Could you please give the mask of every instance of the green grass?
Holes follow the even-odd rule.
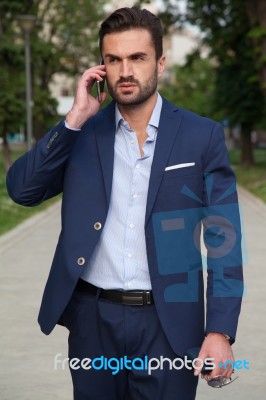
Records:
[[[6,189],[6,185],[5,181],[6,175],[3,165],[3,160],[2,151],[0,148],[0,235],[6,232],[27,218],[46,208],[57,200],[59,198],[52,199],[45,202],[41,205],[37,207],[26,207],[15,204],[8,195]],[[25,151],[19,150],[12,150],[12,161],[16,160]]]
[[[266,149],[254,149],[255,166],[251,167],[243,167],[239,166],[240,154],[240,150],[234,150],[230,151],[230,157],[234,170],[236,174],[238,183],[257,196],[265,202],[266,202]]]

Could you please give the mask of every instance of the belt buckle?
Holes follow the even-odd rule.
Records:
[[[131,296],[124,294],[122,294],[122,300],[123,304],[129,305],[133,305],[140,306],[144,305],[144,303],[143,296]]]
[[[145,298],[146,296],[146,304],[149,305],[152,303],[151,298],[151,292],[150,291],[146,291],[145,294],[146,294]]]

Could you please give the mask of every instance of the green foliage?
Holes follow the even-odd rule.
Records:
[[[223,109],[226,115],[229,117],[231,125],[235,125],[239,123],[243,124],[247,124],[254,128],[258,126],[262,120],[264,99],[259,85],[258,78],[254,73],[254,64],[251,59],[243,57],[240,53],[239,56],[221,64],[217,70],[216,91],[215,101],[216,109]]]
[[[14,13],[21,11],[21,2],[9,0],[11,1],[2,1],[0,4],[0,135],[7,129],[15,131],[19,129],[21,122],[24,118],[22,97],[23,91],[23,80],[20,74],[18,74],[18,69],[23,68],[24,65],[20,50],[14,43],[12,36],[12,20]]]
[[[98,32],[99,22],[104,18],[103,7],[106,1],[100,0],[96,1],[90,0],[40,0],[38,13],[39,27],[35,32],[38,36],[39,41],[36,41],[36,55],[42,55],[41,59],[46,66],[46,74],[56,72],[67,72],[72,75],[80,72],[87,68],[90,63],[95,61],[95,57],[99,58],[98,45]]]
[[[17,70],[19,65],[23,66],[21,55],[16,46],[12,45],[9,45],[5,44],[0,44],[0,130],[2,133],[5,129],[9,129],[10,132],[14,131],[18,131],[21,123],[24,119],[23,90],[23,85],[24,81],[21,75],[17,73]]]
[[[99,56],[97,35],[99,23],[103,18],[104,14],[103,7],[106,1],[100,0],[96,2],[92,0],[24,0],[23,2],[15,0],[5,0],[0,2],[0,136],[4,136],[7,132],[18,131],[22,125],[25,125],[25,77],[24,54],[24,40],[16,19],[18,15],[27,14],[37,15],[37,23],[31,34],[31,50],[33,94],[33,121],[35,137],[39,137],[39,132],[45,132],[56,118],[56,101],[51,96],[49,87],[56,73],[63,73],[74,77],[97,60]]]
[[[250,36],[250,26],[248,16],[242,0],[215,0],[211,2],[204,0],[188,0],[187,7],[187,19],[191,22],[197,24],[205,34],[205,40],[210,47],[212,56],[218,61],[216,87],[216,93],[215,102],[217,110],[223,109],[232,124],[236,123],[247,124],[254,126],[259,122],[263,114],[264,102],[259,83],[259,76],[254,49]]]
[[[258,39],[262,39],[261,38],[266,36],[266,28],[260,27],[255,27],[253,28],[252,28],[249,32],[248,36],[252,38]]]
[[[215,118],[220,118],[220,115],[214,113],[212,106],[213,102],[215,74],[214,68],[211,62],[208,58],[202,59],[197,51],[194,54],[189,56],[185,65],[183,66],[174,66],[172,70],[173,81],[172,83],[168,83],[160,88],[160,92],[168,99],[177,105],[195,112],[201,115]]]
[[[254,149],[254,156],[256,165],[251,167],[243,167],[239,165],[240,159],[240,151],[236,149],[229,152],[231,162],[233,165],[237,178],[237,182],[255,195],[262,199],[266,203],[266,149]]]

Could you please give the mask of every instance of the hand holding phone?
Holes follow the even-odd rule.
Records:
[[[77,129],[80,129],[86,121],[98,112],[100,104],[104,101],[106,97],[106,93],[103,92],[103,84],[101,78],[105,76],[105,67],[100,65],[85,70],[77,84],[75,98],[71,109],[66,117],[66,121],[69,127]],[[98,94],[96,98],[91,94],[91,90],[96,81],[97,83],[98,81],[97,88],[99,83],[99,89],[97,89]]]

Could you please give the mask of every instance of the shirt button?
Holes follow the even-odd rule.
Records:
[[[135,143],[134,140],[130,140],[130,143],[133,144]]]
[[[100,230],[102,228],[102,224],[100,222],[96,222],[94,225],[94,229],[96,230]]]
[[[140,169],[140,165],[138,163],[135,168],[138,169]]]
[[[133,196],[134,199],[138,197],[137,193],[136,195],[135,193]]]
[[[77,259],[77,263],[80,267],[81,266],[85,264],[85,258],[81,257]]]
[[[135,227],[136,226],[132,223],[130,223],[129,226],[131,229]]]
[[[128,258],[132,258],[132,255],[133,254],[129,253],[127,254]]]

